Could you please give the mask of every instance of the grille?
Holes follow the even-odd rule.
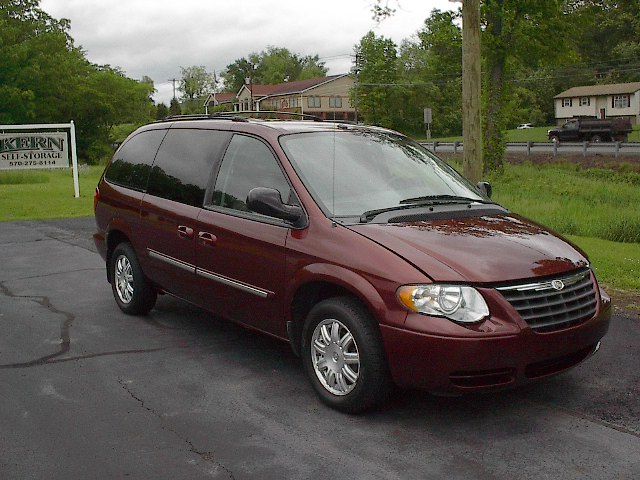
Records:
[[[547,332],[569,327],[580,323],[592,317],[596,311],[596,295],[589,268],[575,274],[537,283],[530,283],[496,288],[517,311],[533,330],[540,332]],[[563,287],[559,290],[560,285],[558,281],[562,282]]]

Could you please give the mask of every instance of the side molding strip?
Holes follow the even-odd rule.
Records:
[[[195,265],[190,264],[161,253],[151,249],[147,249],[149,256],[156,259],[172,265],[176,267],[190,272],[195,273],[196,269]]]
[[[268,291],[239,282],[199,268],[196,268],[196,274],[200,276],[214,281],[240,290],[249,293],[253,294],[262,298],[266,298],[273,294],[273,292]]]

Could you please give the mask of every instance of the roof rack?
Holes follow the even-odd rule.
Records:
[[[248,111],[226,112],[218,112],[209,116],[216,118],[227,118],[231,116],[250,115],[250,116],[271,115],[286,115],[300,117],[304,119],[308,119],[312,120],[316,122],[321,122],[325,121],[320,117],[315,115],[293,112],[283,111],[278,111],[263,110],[259,111]]]
[[[248,122],[247,116],[253,117],[268,116],[274,116],[285,115],[299,117],[317,122],[323,122],[323,118],[313,115],[293,112],[281,111],[243,111],[239,112],[218,112],[210,114],[197,114],[175,115],[171,115],[157,121],[158,122],[200,120],[219,119],[241,122]]]
[[[217,114],[187,114],[183,115],[170,115],[156,122],[181,121],[196,120],[219,119],[225,119],[233,121],[244,122],[249,121],[245,118],[236,116],[224,115],[226,116],[221,116]]]

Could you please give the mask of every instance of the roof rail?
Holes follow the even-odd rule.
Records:
[[[227,118],[231,116],[235,116],[240,118],[244,118],[245,117],[239,117],[241,115],[258,116],[263,115],[286,115],[300,117],[304,119],[308,119],[312,120],[316,122],[321,122],[325,121],[320,117],[315,115],[294,112],[282,111],[276,111],[263,110],[259,111],[250,111],[218,112],[210,115],[210,117],[217,118]]]

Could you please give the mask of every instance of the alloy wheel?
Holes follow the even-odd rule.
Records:
[[[311,359],[315,374],[325,389],[335,395],[342,396],[351,392],[356,385],[360,372],[360,358],[358,349],[355,339],[347,327],[337,319],[324,319],[315,327],[311,340]]]
[[[117,293],[120,301],[126,304],[130,303],[133,297],[134,285],[133,273],[131,264],[128,258],[124,255],[120,255],[116,260],[115,265],[115,277],[114,279]]]

